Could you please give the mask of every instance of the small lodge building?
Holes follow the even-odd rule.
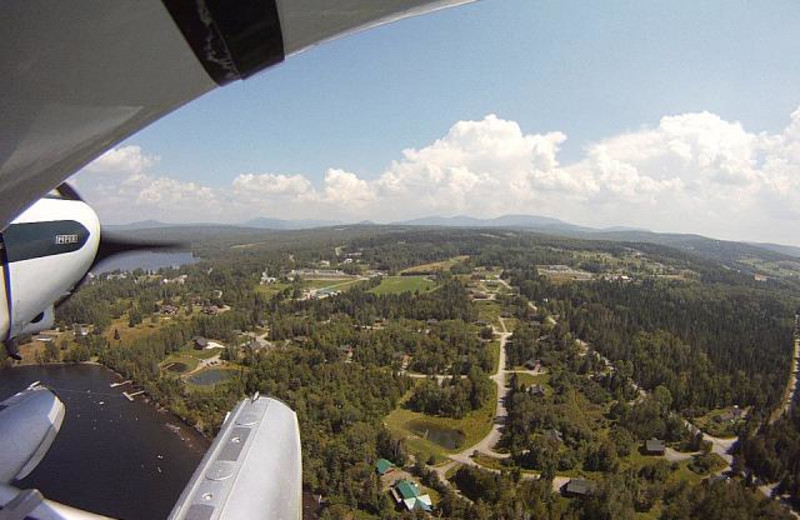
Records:
[[[159,310],[160,314],[167,316],[175,315],[178,313],[179,309],[178,307],[170,304],[164,304],[166,305],[161,305]]]
[[[246,348],[247,348],[253,351],[257,351],[269,348],[273,345],[269,342],[257,338],[252,340],[246,344]]]
[[[714,421],[721,424],[724,423],[733,423],[741,419],[743,414],[743,410],[737,406],[735,406],[731,409],[727,410],[723,413],[714,417]]]
[[[529,370],[537,371],[541,369],[542,365],[542,364],[541,360],[531,358],[524,363],[524,367]]]
[[[433,508],[432,500],[428,494],[422,494],[418,485],[414,482],[403,479],[396,482],[391,489],[391,494],[397,503],[409,511],[421,510],[427,512],[431,512]]]
[[[645,441],[645,453],[648,455],[655,455],[659,456],[664,455],[666,447],[664,440],[656,439],[650,439]]]
[[[562,489],[564,495],[571,497],[581,497],[590,496],[595,491],[595,485],[590,481],[583,479],[571,479]]]
[[[194,349],[198,350],[202,350],[208,347],[208,341],[206,338],[198,336],[193,339],[194,345]]]
[[[390,461],[386,459],[379,459],[375,464],[375,468],[378,475],[383,476],[392,472],[396,469],[396,466]]]
[[[214,305],[208,305],[203,307],[201,312],[206,315],[212,316],[216,316],[220,314],[221,310],[218,306]]]
[[[534,384],[528,388],[528,393],[531,395],[538,397],[543,397],[546,395],[546,391],[543,385],[539,384]]]

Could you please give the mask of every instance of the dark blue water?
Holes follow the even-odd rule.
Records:
[[[119,380],[115,374],[100,366],[77,365],[71,366],[23,367],[0,370],[0,401],[38,380],[54,389],[66,406],[66,416],[60,432],[45,458],[31,475],[17,485],[23,488],[37,488],[48,498],[77,507],[113,517],[131,520],[146,520],[166,518],[208,446],[208,442],[193,430],[184,426],[171,414],[157,412],[154,406],[138,400],[131,403],[120,394],[128,387],[109,388],[109,384]]]

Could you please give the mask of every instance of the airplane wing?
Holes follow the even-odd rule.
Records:
[[[168,113],[219,86],[249,77],[315,45],[355,31],[472,0],[96,0],[5,0],[0,8],[0,72],[0,216],[0,231],[32,203],[115,144]]]

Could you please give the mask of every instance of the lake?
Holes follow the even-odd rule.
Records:
[[[95,275],[118,270],[123,271],[132,271],[140,268],[147,271],[168,267],[177,267],[196,263],[201,261],[188,252],[141,252],[137,253],[129,253],[115,256],[98,264],[92,271]]]
[[[0,370],[0,401],[5,399],[38,379],[57,393],[66,406],[66,414],[61,430],[46,456],[33,473],[17,484],[20,488],[38,488],[47,498],[104,515],[131,520],[148,520],[166,518],[209,445],[208,441],[171,414],[158,412],[155,407],[140,400],[131,403],[121,395],[126,386],[110,388],[108,384],[120,380],[114,373],[100,366],[83,365],[12,367]]]

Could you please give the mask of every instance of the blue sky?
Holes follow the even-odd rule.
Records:
[[[559,183],[589,182],[608,173],[606,165],[587,178],[581,164],[594,160],[599,143],[660,128],[663,117],[708,113],[723,122],[725,130],[738,122],[747,136],[783,136],[800,101],[800,4],[789,2],[543,2],[527,0],[487,0],[386,26],[319,46],[249,80],[217,90],[162,119],[118,147],[137,147],[146,164],[136,174],[214,191],[214,197],[229,197],[237,177],[268,175],[259,186],[280,176],[296,179],[290,200],[283,195],[253,211],[271,217],[382,218],[374,202],[384,200],[388,172],[409,162],[430,173],[430,163],[420,165],[402,154],[405,149],[425,151],[450,134],[459,122],[482,121],[491,113],[500,121],[516,124],[523,138],[557,132],[566,137],[551,140],[557,164]],[[571,193],[558,205],[564,194],[540,179],[529,186],[539,197],[524,197],[508,208],[529,213],[543,213],[586,224],[597,216],[599,225],[626,224],[749,238],[765,225],[784,227],[769,236],[789,242],[794,214],[770,217],[779,224],[761,223],[752,229],[725,230],[731,215],[702,213],[682,230],[660,207],[635,222],[624,221],[626,214],[602,210],[615,204],[599,186],[591,195]],[[443,195],[452,204],[424,205],[416,211],[389,211],[384,220],[428,214],[476,213],[491,217],[503,207],[476,212],[476,206]],[[666,203],[669,188],[686,191],[684,203],[708,204],[691,178],[682,178],[682,183],[663,184],[662,196],[650,191],[635,206],[641,211]],[[325,195],[333,178],[362,193],[354,207],[363,211],[342,211],[338,205],[347,202],[336,194]],[[762,156],[793,155],[791,145],[780,151],[763,139],[745,154],[757,163]],[[503,172],[485,164],[485,154],[502,153],[502,147],[483,151],[475,179],[502,178]],[[639,175],[665,180],[663,173],[647,173],[657,160],[653,157],[635,166]],[[796,189],[800,173],[792,162],[779,173]],[[724,137],[710,120],[689,125]],[[466,165],[447,159],[435,167],[453,172]],[[747,201],[736,211],[744,221],[755,203]],[[754,178],[778,176],[759,167]],[[785,184],[772,185],[772,197],[780,196]],[[111,220],[129,220],[130,214],[107,214]],[[200,215],[185,213],[170,220],[191,220]],[[709,142],[695,131],[691,142]],[[612,188],[621,198],[632,190]],[[266,187],[264,193],[275,197],[277,188]],[[670,148],[676,136],[660,139]],[[731,192],[728,200],[739,200],[743,194]],[[726,172],[734,159],[722,158]],[[347,174],[330,177],[331,168]],[[481,190],[464,196],[481,197]],[[626,150],[625,163],[633,161]]]

